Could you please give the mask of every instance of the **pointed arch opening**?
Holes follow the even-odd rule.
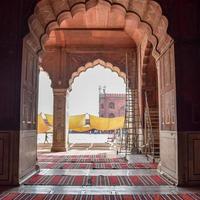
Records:
[[[109,69],[113,72],[116,72],[118,76],[122,78],[124,80],[124,84],[126,80],[126,74],[120,70],[120,68],[116,66],[113,66],[112,63],[106,62],[104,62],[104,61],[100,59],[97,59],[92,62],[89,62],[87,63],[83,66],[79,67],[77,71],[73,73],[72,73],[71,77],[69,81],[69,90],[73,89],[72,88],[72,85],[75,79],[75,78],[79,77],[81,73],[85,72],[89,69],[93,68],[98,65],[99,65],[105,68]]]

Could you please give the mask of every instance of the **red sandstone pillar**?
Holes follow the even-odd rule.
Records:
[[[54,118],[53,125],[53,141],[51,151],[54,152],[59,152],[66,151],[66,93],[67,89],[55,89],[54,87],[53,91],[54,97],[54,107],[53,114]]]

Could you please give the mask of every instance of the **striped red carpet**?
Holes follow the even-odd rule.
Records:
[[[3,200],[200,200],[200,194],[195,193],[181,194],[154,194],[126,195],[76,195],[48,194],[33,194],[15,193],[8,193],[10,194],[0,195],[0,199]]]
[[[83,158],[79,157],[75,158],[66,156],[64,157],[40,157],[38,158],[38,162],[66,162],[79,163],[77,162],[82,163],[108,163],[113,162],[111,163],[120,162],[125,162],[125,159],[123,158]]]
[[[39,165],[41,169],[156,169],[157,167],[157,163],[120,163],[60,163],[50,162],[44,163],[40,162]]]
[[[67,155],[62,153],[62,154],[57,153],[43,154],[39,153],[41,154],[38,154],[38,161],[41,162],[62,162],[66,160],[67,161],[71,161],[86,160],[84,159],[89,160],[103,159],[106,158],[106,154],[102,153],[104,154],[90,155]]]
[[[26,185],[46,185],[67,186],[123,186],[155,186],[170,185],[173,184],[162,176],[157,175],[141,176],[78,176],[58,175],[35,175],[23,183]]]
[[[106,153],[92,154],[78,154],[80,155],[74,154],[70,154],[66,155],[66,152],[62,153],[64,152],[61,153],[59,152],[54,153],[56,152],[52,153],[42,153],[38,152],[38,154],[37,152],[38,156],[47,156],[45,157],[49,156],[47,157],[58,156],[56,157],[61,156],[63,156],[77,158],[77,157],[86,158],[103,158],[107,156]]]
[[[105,158],[106,156],[106,154],[105,153],[99,154],[87,154],[73,155],[74,154],[70,155],[66,155],[66,153],[62,154],[64,153],[61,154],[57,153],[38,153],[38,157],[63,157],[76,158],[80,157],[81,158]]]

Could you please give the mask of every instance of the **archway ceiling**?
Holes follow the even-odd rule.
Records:
[[[59,42],[63,40],[65,41],[65,33],[67,29],[109,29],[120,29],[127,33],[127,34],[136,44],[140,44],[144,35],[148,35],[148,39],[153,44],[154,50],[154,54],[158,56],[170,45],[171,39],[167,32],[168,22],[166,18],[162,15],[162,11],[160,7],[156,2],[149,0],[41,0],[37,5],[34,13],[29,19],[30,34],[29,37],[30,44],[35,47],[36,50],[41,52],[41,49],[45,49],[45,45],[54,37]],[[59,32],[62,28],[63,33],[56,35],[51,31]]]
[[[135,43],[130,37],[127,33],[122,30],[98,30],[92,29],[72,30],[68,30],[64,29],[66,30],[56,30],[51,32],[49,37],[45,44],[45,48],[57,46],[55,47],[76,48],[127,48],[132,48],[136,46]]]

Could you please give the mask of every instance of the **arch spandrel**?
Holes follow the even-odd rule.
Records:
[[[43,54],[42,59],[39,59],[39,63],[43,70],[47,72],[52,81],[52,85],[59,87],[67,87],[68,89],[68,84],[71,77],[70,85],[73,81],[73,77],[77,77],[82,72],[99,64],[105,67],[110,69],[115,72],[121,77],[125,80],[126,66],[128,66],[128,68],[133,67],[136,69],[136,50],[118,51],[111,50],[96,52],[86,50],[78,51],[70,49],[59,48],[55,48],[47,51]],[[127,62],[125,61],[127,56]],[[95,62],[91,62],[92,59]]]
[[[124,0],[118,1],[98,0],[100,1],[94,0],[85,1],[81,0],[72,1],[62,0],[62,7],[54,1],[41,0],[36,7],[34,14],[29,22],[31,33],[35,35],[40,43],[40,47],[38,47],[38,52],[45,48],[45,43],[48,39],[51,31],[60,28],[65,20],[65,25],[69,19],[72,21],[67,28],[73,28],[72,24],[77,15],[84,16],[85,20],[91,27],[88,27],[85,22],[86,28],[90,28],[95,25],[96,23],[96,27],[104,25],[106,30],[108,28],[116,27],[116,20],[118,16],[122,26],[124,22],[124,29],[132,38],[138,44],[140,44],[142,39],[141,35],[146,34],[148,35],[149,39],[153,45],[154,55],[158,56],[164,51],[165,47],[170,45],[172,39],[167,33],[166,28],[168,24],[165,17],[162,14],[161,8],[156,2],[149,0]],[[109,18],[101,18],[101,23],[96,19],[95,23],[92,24],[91,20],[92,10],[98,13],[102,9],[98,9],[98,6],[104,6],[104,12],[106,11],[109,12],[109,16],[116,16]],[[127,19],[131,20],[130,19],[130,15],[133,15],[131,24],[135,27],[135,33],[128,31],[134,31],[125,27]],[[104,16],[102,13],[98,16]],[[41,33],[42,28],[45,30]]]

